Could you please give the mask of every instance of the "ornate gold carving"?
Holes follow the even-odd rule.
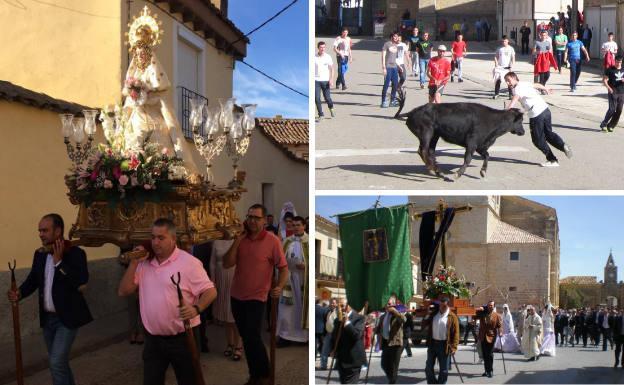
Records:
[[[89,227],[102,227],[104,223],[104,214],[100,208],[94,205],[90,206],[87,210],[87,219]]]

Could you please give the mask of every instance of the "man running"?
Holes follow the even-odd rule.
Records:
[[[412,36],[409,37],[409,45],[410,57],[412,64],[412,70],[413,76],[419,76],[420,73],[419,68],[419,57],[417,49],[417,44],[420,40],[419,27],[414,27],[412,32]]]
[[[338,75],[336,81],[336,88],[337,90],[341,84],[342,86],[342,91],[347,89],[346,83],[344,77],[348,69],[348,64],[353,61],[352,53],[351,48],[351,39],[348,35],[348,28],[343,28],[341,35],[336,38],[333,45],[337,58]]]
[[[600,125],[601,130],[604,132],[612,132],[617,125],[622,112],[622,110],[624,103],[624,71],[622,68],[622,55],[615,56],[615,65],[606,70],[603,79],[603,83],[607,89],[608,93],[608,99],[609,107],[604,119]]]
[[[558,26],[558,34],[554,37],[555,49],[555,54],[557,63],[559,70],[559,74],[561,74],[563,64],[565,63],[564,59],[566,47],[568,40],[567,36],[563,32],[563,28]]]
[[[408,46],[403,42],[401,37],[399,35],[399,42],[397,45],[397,53],[396,62],[398,70],[399,82],[399,88],[403,85],[406,79],[407,75],[407,68],[410,67],[410,60],[408,52]]]
[[[398,102],[396,99],[396,93],[398,86],[398,67],[396,61],[398,50],[399,36],[397,32],[393,32],[390,37],[390,41],[385,43],[382,49],[382,68],[384,76],[384,82],[382,90],[382,95],[381,108],[387,108],[389,105],[386,101],[386,96],[388,87],[392,82],[391,97],[391,106],[398,106]]]
[[[558,167],[559,165],[557,158],[552,152],[548,144],[553,146],[564,153],[570,159],[572,155],[570,146],[566,144],[561,137],[552,131],[551,117],[551,113],[546,103],[536,90],[544,91],[548,94],[553,92],[539,83],[529,84],[524,82],[520,82],[517,75],[513,72],[510,72],[505,75],[505,81],[512,90],[514,95],[506,109],[510,109],[514,107],[519,100],[523,107],[527,111],[531,133],[532,142],[546,157],[546,162],[541,164],[542,167]]]
[[[432,43],[429,40],[429,32],[424,32],[421,40],[417,44],[417,51],[419,56],[420,78],[420,86],[423,90],[426,79],[426,75],[428,67],[429,60],[431,59],[431,55],[433,47]]]
[[[580,76],[581,72],[582,63],[581,58],[581,51],[583,52],[588,63],[590,60],[588,52],[585,48],[583,43],[577,39],[578,35],[577,32],[573,32],[571,39],[568,43],[566,47],[566,51],[564,61],[569,62],[570,70],[570,92],[576,92],[576,85]]]
[[[501,83],[505,75],[510,72],[512,67],[515,63],[515,51],[513,47],[509,45],[509,40],[505,34],[502,39],[502,46],[497,49],[494,59],[495,67],[493,73],[495,84],[495,93],[493,99],[498,99]],[[512,97],[512,91],[510,87],[508,88],[509,94],[510,101]]]
[[[318,51],[314,58],[315,72],[315,102],[318,114],[316,122],[320,122],[323,119],[324,115],[321,102],[321,91],[329,109],[331,116],[334,117],[335,115],[333,107],[333,102],[331,98],[330,83],[331,79],[333,79],[333,62],[331,56],[325,52],[326,44],[322,41],[317,44]]]
[[[459,34],[456,39],[452,44],[451,51],[452,49],[452,63],[454,63],[451,70],[451,82],[455,81],[454,80],[454,69],[457,68],[458,74],[458,82],[463,82],[462,73],[463,62],[464,58],[467,54],[466,43],[463,39],[463,35]]]
[[[441,96],[448,81],[451,75],[450,66],[450,61],[444,57],[444,54],[447,49],[445,45],[439,45],[437,49],[438,53],[438,56],[430,60],[427,69],[427,75],[429,78],[429,103],[437,104],[441,103]]]

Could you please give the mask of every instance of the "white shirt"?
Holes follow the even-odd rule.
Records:
[[[331,56],[326,53],[320,56],[317,53],[314,58],[315,72],[315,81],[330,81],[330,68],[334,65]]]
[[[401,42],[397,44],[397,51],[396,64],[399,65],[404,65],[404,62],[405,54],[408,50],[408,48],[406,44],[402,42]]]
[[[513,91],[514,95],[518,96],[521,103],[523,107],[527,112],[529,118],[534,118],[539,115],[549,107],[533,86],[533,85],[528,83],[522,82],[518,82]]]
[[[496,52],[496,56],[498,63],[499,66],[504,67],[508,67],[512,64],[512,59],[515,59],[515,51],[513,47],[509,46],[505,47],[504,46],[499,48]]]
[[[603,323],[602,327],[606,329],[610,328],[609,327],[608,320],[608,314],[603,314]]]
[[[55,266],[59,265],[61,261],[55,264],[53,258],[52,254],[48,253],[46,261],[44,280],[44,293],[43,306],[45,311],[50,312],[56,312],[52,297],[52,288],[55,271]]]
[[[445,313],[441,313],[439,312],[434,316],[432,326],[432,338],[436,340],[447,340],[447,327],[448,317],[450,310],[448,307]]]
[[[614,54],[614,55],[617,53],[618,47],[617,43],[615,41],[611,42],[607,41],[608,42],[603,43],[601,48],[601,52],[603,56],[608,52],[610,52]]]
[[[338,51],[341,55],[346,56],[351,56],[351,40],[348,36],[345,38],[340,37],[342,36],[338,36],[335,40],[333,45]]]

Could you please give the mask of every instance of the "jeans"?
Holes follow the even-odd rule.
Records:
[[[618,124],[622,111],[624,103],[624,94],[609,93],[608,96],[609,107],[604,119],[600,125],[602,127],[614,128]]]
[[[261,336],[262,320],[265,304],[265,302],[254,300],[238,300],[232,297],[231,302],[232,313],[242,340],[248,368],[251,379],[265,378],[269,377],[270,372],[268,355]]]
[[[564,63],[564,60],[565,50],[555,50],[555,56],[556,60],[559,70],[560,73],[561,71],[561,69]]]
[[[407,73],[406,66],[403,64],[402,64],[398,66],[400,70],[398,73],[399,82],[398,83],[399,87],[401,87],[404,83],[406,79]]]
[[[396,91],[398,87],[398,67],[386,67],[386,75],[384,80],[384,84],[382,90],[382,103],[386,102],[385,101],[388,87],[392,82],[391,101],[394,101],[396,98]]]
[[[75,383],[72,371],[69,365],[69,355],[72,345],[77,334],[78,329],[71,329],[64,326],[58,316],[54,313],[46,313],[43,330],[44,338],[48,352],[49,358],[49,364],[53,385],[74,385]]]
[[[529,40],[522,39],[521,42],[521,54],[528,54],[529,52]]]
[[[570,88],[572,89],[576,89],[576,83],[577,83],[581,73],[582,65],[582,60],[580,59],[569,59],[570,67]]]
[[[446,384],[448,375],[448,369],[450,366],[451,356],[446,354],[446,341],[432,340],[430,345],[427,350],[427,356],[425,372],[428,384]],[[436,378],[434,370],[436,358],[439,364],[439,375],[437,379]]]
[[[612,349],[613,349],[613,343],[612,332],[610,328],[604,328],[600,327],[603,338],[603,351],[607,351],[607,340],[610,344]]]
[[[462,79],[462,73],[463,61],[463,57],[458,57],[454,59],[455,65],[455,66],[457,69],[457,71],[458,79]],[[453,76],[453,73],[452,74]]]
[[[327,366],[328,358],[329,356],[332,351],[333,347],[331,343],[331,337],[332,333],[326,333],[323,339],[322,350],[321,348],[320,359],[320,367],[326,370]]]
[[[417,51],[413,51],[412,53],[411,51],[412,70],[413,75],[414,74],[419,74],[420,76],[419,65],[419,55]]]
[[[552,145],[560,151],[564,151],[565,144],[561,137],[552,131],[551,114],[550,110],[547,109],[539,115],[529,120],[532,142],[539,150],[543,152],[546,157],[547,161],[557,161],[556,157],[552,152],[548,144]]]
[[[145,344],[143,352],[144,370],[144,385],[164,385],[166,372],[170,363],[173,368],[178,384],[183,385],[192,385],[196,383],[192,362],[192,357],[186,343],[186,336],[184,332],[174,336],[156,336],[145,332]],[[199,327],[194,327],[193,332],[197,342],[199,335]]]
[[[421,85],[425,84],[427,79],[426,78],[427,69],[429,61],[429,59],[425,59],[421,58],[419,62],[420,68],[420,83]]]
[[[409,338],[404,338],[403,341],[403,347],[406,352],[408,357],[411,357],[412,355],[412,353]]]
[[[344,76],[346,73],[348,69],[349,57],[345,55],[343,59],[340,55],[337,55],[337,60],[338,74],[336,82],[336,87],[338,87],[341,83],[343,87],[346,87],[345,79]]]
[[[315,102],[317,110],[319,116],[324,116],[321,102],[321,92],[329,108],[332,109],[333,107],[333,102],[331,98],[331,95],[329,81],[315,81]]]

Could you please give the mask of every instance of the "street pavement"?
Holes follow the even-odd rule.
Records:
[[[455,357],[465,384],[496,384],[508,383],[545,384],[577,383],[584,384],[594,383],[611,384],[624,383],[624,367],[613,368],[614,358],[614,352],[610,350],[603,352],[601,348],[587,347],[556,347],[556,357],[542,357],[537,361],[528,363],[522,354],[505,354],[505,364],[507,375],[504,371],[501,353],[495,353],[494,360],[494,375],[492,379],[480,376],[484,371],[484,365],[478,363],[478,354],[475,361],[474,344],[470,343],[466,346],[460,345]],[[426,348],[421,345],[416,348],[412,348],[412,357],[403,357],[400,362],[398,379],[396,383],[413,384],[426,383],[425,369],[426,357]],[[380,353],[374,353],[371,362],[368,379],[368,383],[375,384],[387,383],[387,379],[380,365]],[[449,374],[447,383],[460,385],[461,381],[454,364]],[[327,382],[328,370],[315,370],[316,384]],[[332,373],[330,383],[334,384],[339,383],[338,374],[334,369]],[[359,382],[363,383],[366,371],[362,370]],[[316,367],[320,366],[317,359]],[[436,364],[436,375],[438,369]]]
[[[553,71],[547,86],[553,88],[554,95],[544,96],[552,112],[553,128],[573,149],[573,157],[569,160],[563,153],[553,149],[560,162],[559,168],[544,168],[539,165],[545,161],[544,155],[532,145],[526,113],[524,119],[525,136],[505,134],[490,149],[491,156],[486,178],[481,178],[479,172],[483,159],[476,153],[464,176],[454,183],[450,177],[463,163],[463,148],[440,141],[437,147],[437,160],[442,170],[449,174],[444,179],[430,176],[417,152],[418,140],[407,128],[404,121],[392,119],[398,108],[380,108],[380,97],[383,80],[381,69],[381,40],[354,39],[353,59],[346,77],[348,89],[344,91],[332,89],[332,98],[335,104],[336,117],[331,119],[324,103],[326,118],[315,125],[316,190],[435,190],[439,189],[484,190],[599,190],[624,188],[624,153],[621,149],[624,129],[618,127],[614,133],[602,133],[598,127],[607,109],[606,91],[601,81],[600,69],[585,63],[576,93],[569,92],[569,71],[565,67],[561,75]],[[482,43],[468,42],[468,55],[464,62],[464,83],[449,83],[442,98],[443,102],[475,102],[502,110],[506,101],[506,85],[501,86],[501,98],[493,100],[493,54],[498,43]],[[420,89],[418,79],[410,74],[406,83],[407,91],[406,112],[427,102],[427,88]],[[528,63],[529,57],[517,54],[514,69],[523,81],[533,82],[532,65]],[[334,38],[316,38],[327,42],[330,47]]]
[[[70,363],[77,385],[137,385],[143,383],[143,364],[142,357],[143,345],[132,345],[124,340],[90,352],[82,354],[71,359]],[[247,383],[248,373],[245,357],[236,363],[223,355],[226,345],[224,328],[220,326],[210,325],[207,330],[211,352],[201,354],[200,358],[206,384],[230,384],[234,385]],[[276,349],[276,384],[285,385],[307,385],[309,376],[308,345],[299,345]],[[47,368],[25,377],[25,384],[51,384],[50,374]],[[167,370],[165,385],[172,385],[177,384],[172,367]],[[269,338],[268,333],[263,334],[265,345],[269,347]],[[24,350],[24,355],[31,354],[28,350]]]

